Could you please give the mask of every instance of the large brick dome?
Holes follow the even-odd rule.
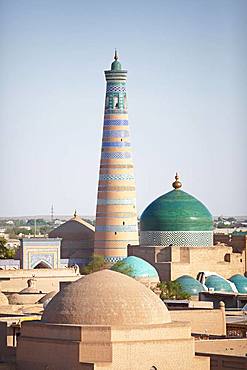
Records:
[[[55,296],[47,306],[42,317],[42,322],[64,324],[95,325],[147,325],[168,323],[171,322],[170,314],[165,305],[152,291],[132,278],[120,273],[108,270],[103,270],[86,276],[68,285]]]

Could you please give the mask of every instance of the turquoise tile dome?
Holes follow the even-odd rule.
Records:
[[[227,281],[220,277],[216,275],[212,275],[208,277],[207,278],[205,284],[209,290],[209,288],[212,288],[215,290],[213,291],[233,292],[231,285]]]
[[[194,197],[180,189],[182,185],[177,174],[175,177],[176,181],[172,183],[175,189],[159,197],[150,204],[143,212],[140,219],[140,239],[141,245],[162,245],[166,246],[170,245],[177,246],[209,246],[213,245],[213,218],[206,206]]]
[[[130,275],[135,278],[155,278],[160,279],[156,270],[151,264],[144,260],[138,257],[134,256],[130,256],[125,258],[120,261],[131,267],[132,271]],[[110,270],[115,270],[113,265]]]
[[[141,216],[140,223],[140,227],[142,231],[196,231],[209,231],[213,230],[213,219],[211,214],[204,204],[191,195],[179,189],[175,189],[159,197],[150,204],[144,211]]]
[[[244,276],[240,274],[235,274],[237,275],[233,275],[229,280],[233,283],[234,283],[239,293],[243,294],[247,294],[247,278]]]
[[[200,292],[205,291],[205,290],[202,284],[197,280],[191,276],[187,275],[183,275],[176,279],[175,281],[179,283],[183,290],[185,292],[192,296],[198,295]]]

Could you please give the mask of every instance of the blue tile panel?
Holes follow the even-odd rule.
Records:
[[[50,253],[44,254],[45,253],[42,253],[38,254],[31,254],[31,264],[30,268],[33,268],[41,262],[44,262],[52,268],[55,268],[54,258],[54,254],[53,253],[49,254]]]
[[[126,92],[126,86],[124,85],[112,85],[108,83],[107,86],[106,91],[107,93],[112,92]]]
[[[128,130],[104,130],[103,133],[103,138],[107,137],[118,138],[122,138],[129,137],[130,135]]]
[[[103,149],[105,147],[130,147],[131,144],[128,142],[103,142],[102,145]]]
[[[113,120],[115,119],[109,120],[111,119],[105,119],[104,121],[104,125],[106,126],[110,125],[108,126],[127,126],[128,124],[128,120],[119,120],[121,119]]]
[[[99,180],[106,181],[110,181],[114,180],[119,181],[124,180],[134,180],[134,176],[129,174],[116,174],[112,175],[106,174],[100,174],[99,176]]]
[[[131,158],[131,153],[129,152],[104,152],[101,154],[101,158],[104,159],[124,159]]]

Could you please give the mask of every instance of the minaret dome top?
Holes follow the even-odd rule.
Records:
[[[111,67],[111,71],[121,71],[122,68],[120,62],[118,60],[118,53],[116,49],[115,50],[114,61],[112,62]]]

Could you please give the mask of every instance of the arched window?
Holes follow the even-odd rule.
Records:
[[[152,370],[158,370],[157,367],[153,366],[149,369]]]
[[[119,101],[118,96],[114,96],[113,99],[113,109],[118,109],[119,107]]]

